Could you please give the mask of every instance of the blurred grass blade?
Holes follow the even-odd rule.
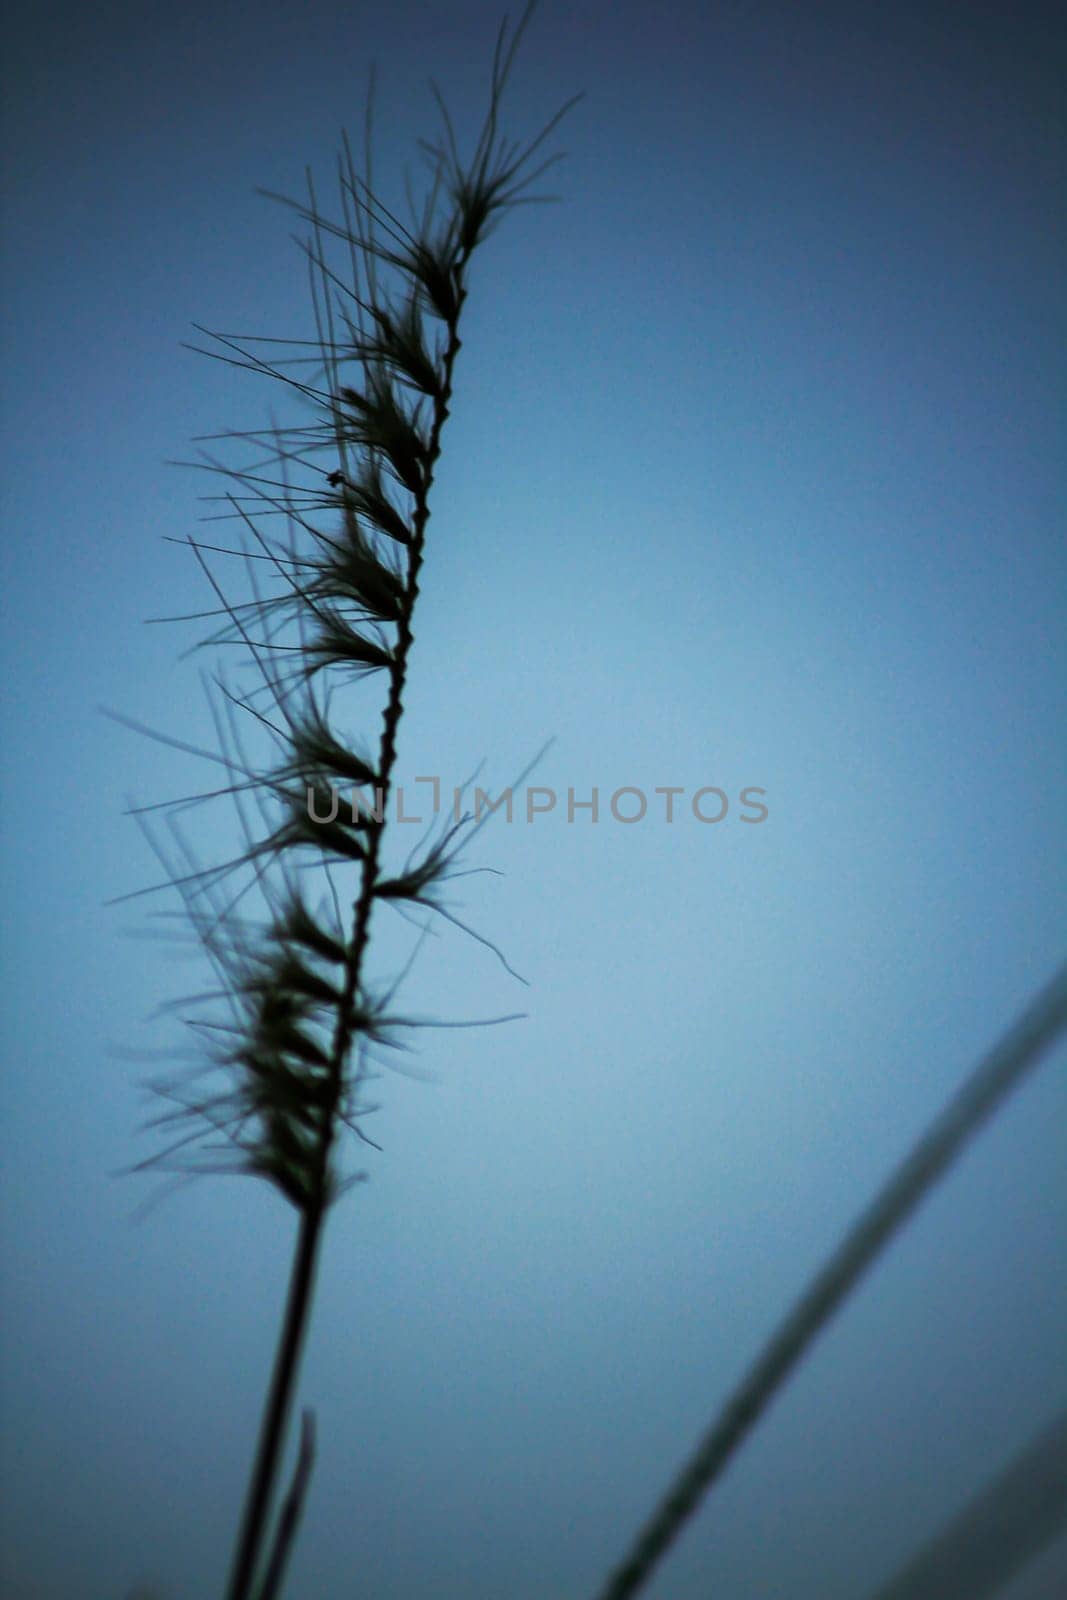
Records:
[[[973,1137],[1067,1026],[1067,968],[1065,964],[982,1061],[873,1200],[795,1304],[670,1487],[654,1515],[600,1593],[601,1600],[622,1600],[639,1592],[683,1526],[819,1334],[884,1248]]]
[[[1003,1472],[962,1510],[942,1533],[885,1586],[871,1600],[981,1600],[995,1595],[1067,1525],[1067,1414],[1065,1410],[1022,1451]]]

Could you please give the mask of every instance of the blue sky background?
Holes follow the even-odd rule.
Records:
[[[297,1600],[538,1600],[590,1596],[802,1283],[964,1074],[1061,960],[1064,900],[1063,39],[1045,6],[545,3],[524,45],[507,105],[509,127],[526,135],[578,88],[588,92],[561,134],[560,205],[518,212],[477,260],[434,512],[398,776],[505,784],[553,736],[535,781],[602,797],[602,817],[492,824],[475,854],[504,875],[463,880],[462,911],[531,982],[521,991],[484,950],[451,933],[424,949],[405,995],[413,1011],[449,1018],[527,1009],[510,1028],[425,1035],[416,1079],[383,1079],[368,1175],[331,1222],[300,1397],[318,1410],[321,1449],[288,1592]],[[306,278],[286,214],[252,190],[300,191],[307,163],[326,192],[340,127],[360,132],[368,66],[379,63],[378,183],[396,197],[417,136],[433,131],[432,75],[468,134],[481,117],[496,5],[193,4],[6,7],[4,142],[5,687],[3,1570],[12,1600],[217,1595],[227,1565],[286,1279],[293,1223],[279,1199],[251,1182],[203,1181],[138,1217],[151,1184],[112,1175],[149,1152],[135,1051],[167,1042],[153,1008],[202,982],[188,958],[143,938],[148,905],[104,906],[159,874],[125,807],[200,787],[202,768],[101,718],[103,704],[194,742],[211,737],[189,630],[141,623],[211,603],[193,559],[162,538],[196,532],[204,481],[166,466],[198,434],[267,422],[268,389],[179,348],[191,326],[307,336]],[[1067,1302],[1063,1045],[960,1164],[818,1346],[670,1557],[649,1595],[844,1600],[876,1587],[1063,1404]],[[767,823],[701,825],[686,808],[627,827],[604,813],[620,785],[767,790]],[[1004,1594],[1050,1600],[1067,1573],[1063,1540]],[[227,848],[227,817],[205,812],[189,830],[205,859]],[[374,731],[377,690],[351,699],[350,727]],[[382,970],[405,943],[382,919]]]

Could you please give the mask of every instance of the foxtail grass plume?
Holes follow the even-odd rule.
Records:
[[[395,983],[375,988],[366,968],[374,911],[380,902],[447,917],[440,893],[468,833],[467,818],[428,841],[400,870],[388,870],[383,849],[435,475],[450,407],[473,257],[510,210],[540,198],[535,184],[557,158],[541,152],[572,100],[526,143],[511,143],[501,131],[502,100],[532,5],[512,32],[502,26],[493,57],[486,120],[467,160],[440,94],[441,136],[420,146],[429,171],[424,199],[404,219],[377,195],[371,179],[369,97],[365,171],[358,171],[347,136],[338,155],[336,210],[321,209],[310,176],[305,200],[283,200],[302,221],[315,328],[313,341],[200,331],[212,356],[261,376],[302,413],[299,422],[215,437],[253,453],[236,468],[208,453],[201,462],[223,478],[216,513],[236,534],[216,542],[188,539],[213,597],[208,647],[236,651],[255,676],[239,687],[229,667],[209,683],[218,748],[199,752],[226,773],[222,785],[164,808],[165,830],[142,813],[144,825],[217,976],[217,987],[182,1006],[200,1054],[196,1073],[156,1083],[168,1104],[158,1121],[167,1141],[143,1166],[250,1175],[271,1184],[299,1219],[290,1290],[228,1591],[229,1600],[266,1600],[279,1589],[313,1457],[313,1423],[306,1417],[297,1475],[269,1540],[280,1462],[312,1299],[322,1227],[332,1204],[359,1175],[344,1171],[345,1134],[366,1140],[364,1089],[374,1060],[401,1041],[405,1020],[394,1008]],[[237,809],[244,845],[231,861],[203,867],[183,831],[182,815],[193,800],[222,797]],[[340,690],[372,678],[382,684],[378,735],[352,739],[334,718]],[[331,805],[331,796],[368,789],[375,801],[357,812]],[[228,564],[237,563],[246,581],[246,597],[235,600]]]

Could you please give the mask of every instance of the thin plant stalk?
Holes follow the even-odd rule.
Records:
[[[234,1598],[248,1593],[265,1533],[268,1516],[312,1302],[324,1212],[307,1211],[301,1219],[291,1272],[286,1307],[249,1490],[228,1592]]]
[[[798,1299],[670,1486],[660,1505],[600,1594],[600,1600],[625,1600],[640,1592],[683,1527],[810,1347],[858,1282],[970,1141],[1067,1028],[1067,965],[1059,970],[976,1068],[882,1188]]]
[[[303,1412],[300,1450],[290,1489],[279,1516],[273,1545],[264,1578],[258,1594],[258,1600],[276,1600],[280,1592],[300,1517],[314,1460],[315,1446],[315,1426],[313,1410]]]

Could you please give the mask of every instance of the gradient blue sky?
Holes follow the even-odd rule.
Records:
[[[425,1036],[420,1080],[384,1079],[367,1173],[330,1229],[301,1397],[319,1411],[320,1456],[289,1590],[293,1600],[577,1600],[591,1594],[788,1301],[975,1059],[1061,960],[1064,899],[1063,36],[1043,5],[546,4],[525,42],[509,100],[509,126],[525,135],[577,88],[588,92],[561,134],[560,205],[519,212],[477,262],[434,514],[399,773],[504,784],[553,736],[536,780],[559,790],[760,785],[769,795],[766,824],[542,819],[483,832],[476,857],[505,875],[465,880],[462,910],[532,982],[521,992],[486,952],[451,934],[423,952],[406,994],[413,1011],[451,1017],[528,1009],[512,1028]],[[285,1282],[292,1224],[279,1199],[249,1182],[202,1182],[136,1218],[149,1184],[112,1175],[147,1152],[138,1067],[120,1053],[165,1042],[152,1008],[201,981],[194,964],[142,939],[147,907],[103,902],[154,880],[157,867],[123,806],[197,788],[199,767],[102,719],[102,704],[194,741],[211,733],[187,629],[142,627],[142,618],[209,604],[194,561],[161,537],[196,531],[204,482],[163,465],[196,434],[265,423],[274,395],[180,348],[194,321],[246,333],[308,334],[305,276],[286,214],[252,189],[298,192],[308,163],[326,191],[339,129],[360,130],[368,66],[379,64],[378,180],[391,196],[433,119],[432,75],[468,133],[480,121],[496,5],[193,4],[7,6],[4,27],[5,824],[4,1587],[13,1600],[116,1600],[143,1582],[173,1600],[218,1594],[229,1553]],[[846,1600],[876,1586],[1063,1403],[1067,1303],[1063,1046],[975,1146],[825,1337],[647,1591],[660,1599]],[[1051,1600],[1067,1574],[1064,1540],[1005,1595]],[[205,857],[223,847],[227,820],[205,814],[193,836]]]

